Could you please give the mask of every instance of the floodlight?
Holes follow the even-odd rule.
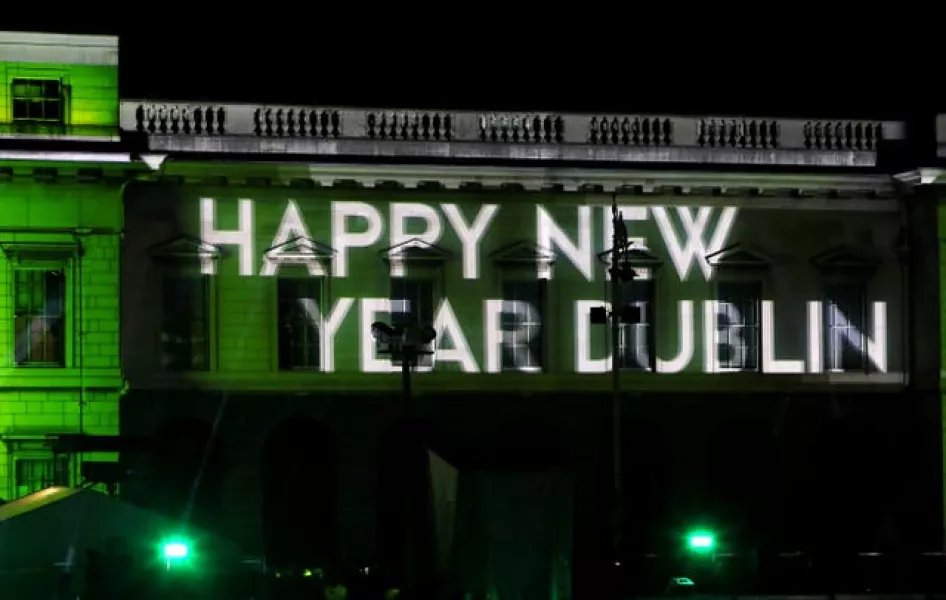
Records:
[[[420,330],[419,334],[420,342],[423,344],[428,344],[432,342],[436,337],[436,331],[433,327],[429,326],[425,326]]]
[[[389,343],[396,333],[396,331],[388,324],[381,322],[373,322],[370,329],[372,336],[375,341],[382,343]]]

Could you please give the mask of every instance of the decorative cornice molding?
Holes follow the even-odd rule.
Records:
[[[887,175],[734,173],[699,171],[616,170],[595,168],[560,168],[352,164],[320,164],[285,162],[177,162],[171,157],[158,173],[145,176],[145,180],[165,183],[253,187],[283,185],[299,191],[330,187],[420,190],[484,190],[597,194],[617,194],[628,199],[656,199],[665,204],[720,203],[732,206],[805,210],[840,210],[895,211],[897,207],[895,182]]]

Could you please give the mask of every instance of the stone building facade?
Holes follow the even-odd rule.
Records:
[[[385,110],[118,100],[116,39],[2,34],[0,166],[2,273],[12,317],[0,330],[10,341],[1,414],[0,485],[9,498],[52,483],[80,483],[80,461],[115,457],[55,451],[57,440],[116,434],[153,443],[122,451],[122,497],[214,528],[272,565],[312,566],[338,556],[365,564],[403,555],[406,517],[419,518],[405,489],[427,486],[430,473],[402,470],[403,458],[422,443],[463,473],[556,472],[570,483],[569,563],[576,590],[593,590],[611,556],[613,389],[620,388],[625,559],[670,552],[681,528],[711,525],[733,553],[931,548],[943,545],[941,338],[938,216],[934,171],[899,169],[909,134],[902,122],[641,115]],[[436,336],[411,377],[411,402],[404,403],[399,364],[370,333],[374,323],[429,325]],[[608,271],[614,228],[612,204],[621,210],[633,280],[621,285],[618,338],[596,318],[612,299]],[[524,500],[519,519],[553,510],[536,495]],[[36,281],[59,290],[55,300],[21,292]],[[611,350],[616,345],[619,377],[611,378]]]
[[[84,484],[83,462],[115,462],[118,454],[64,443],[67,438],[118,435],[119,399],[126,386],[121,372],[119,284],[122,228],[121,185],[142,168],[119,140],[117,38],[109,37],[0,33],[0,197],[0,287],[2,356],[0,406],[0,498],[10,500],[52,485]]]
[[[126,189],[125,303],[150,310],[125,313],[124,336],[149,343],[125,343],[124,364],[132,389],[122,402],[122,423],[129,433],[188,431],[193,441],[166,455],[181,465],[175,474],[155,460],[127,490],[133,496],[202,477],[196,498],[179,491],[176,506],[204,503],[203,518],[276,564],[341,555],[366,563],[396,553],[395,486],[385,472],[395,433],[405,427],[463,470],[560,470],[574,477],[574,585],[590,585],[610,532],[612,386],[606,326],[591,323],[592,308],[607,306],[612,200],[620,207],[628,230],[635,281],[621,291],[636,317],[619,332],[628,554],[670,551],[673,530],[710,521],[739,553],[770,545],[786,550],[838,544],[867,549],[898,543],[937,548],[942,528],[940,483],[929,478],[939,462],[938,340],[921,334],[918,324],[938,319],[937,291],[926,276],[936,264],[910,250],[929,244],[929,206],[918,207],[882,163],[905,141],[903,123],[652,116],[436,112],[123,101],[122,126],[147,136],[150,152],[168,154],[160,170]],[[397,404],[403,381],[370,334],[372,322],[399,323],[405,315],[434,327],[434,345],[413,376],[409,428]],[[200,316],[171,333],[181,303]],[[179,288],[186,279],[187,298],[166,298],[162,286]],[[870,498],[851,511],[850,499]]]

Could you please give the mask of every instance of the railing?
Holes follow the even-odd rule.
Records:
[[[475,142],[505,145],[585,145],[599,147],[665,148],[697,148],[743,150],[778,150],[874,152],[882,140],[902,137],[902,123],[862,120],[772,119],[731,116],[693,117],[662,115],[532,113],[366,109],[269,105],[156,102],[131,100],[122,102],[121,122],[123,130],[163,136],[250,136],[265,139],[365,140],[399,142]]]

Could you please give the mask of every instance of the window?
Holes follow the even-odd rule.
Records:
[[[65,366],[65,276],[63,270],[27,269],[15,269],[14,274],[15,318],[15,345],[14,356],[15,364],[23,366]]]
[[[16,496],[20,497],[54,486],[69,486],[69,461],[67,456],[57,456],[48,458],[17,458],[15,462],[15,476]]]
[[[160,336],[162,367],[171,370],[207,370],[209,366],[209,323],[208,319],[209,301],[209,279],[202,275],[167,275],[162,281],[162,316]]]
[[[320,323],[321,319],[322,280],[317,278],[308,279],[279,279],[277,284],[278,324],[278,351],[279,369],[286,370],[319,369],[321,365]]]
[[[757,282],[720,282],[718,288],[716,347],[718,364],[721,368],[731,370],[756,370],[759,366],[759,352],[761,337],[760,317],[761,295],[762,285]]]
[[[13,120],[48,123],[63,123],[63,87],[60,80],[27,79],[14,79],[12,85]]]
[[[618,346],[620,367],[625,369],[642,370],[652,370],[654,365],[654,317],[655,305],[654,301],[655,289],[654,281],[639,279],[623,283],[622,288],[622,298],[624,306],[629,310],[623,311],[622,322],[619,328]]]
[[[391,324],[396,327],[401,327],[411,325],[422,327],[434,325],[434,280],[406,277],[391,278]],[[433,362],[431,355],[423,355],[418,358],[418,366],[432,366]]]
[[[520,281],[504,281],[502,288],[502,296],[503,302],[500,325],[502,333],[502,369],[514,371],[541,371],[544,364],[545,345],[542,325],[545,308],[546,280],[522,280]]]
[[[841,283],[827,285],[824,304],[825,366],[828,371],[848,371],[867,370],[866,338],[866,289],[862,283]]]

